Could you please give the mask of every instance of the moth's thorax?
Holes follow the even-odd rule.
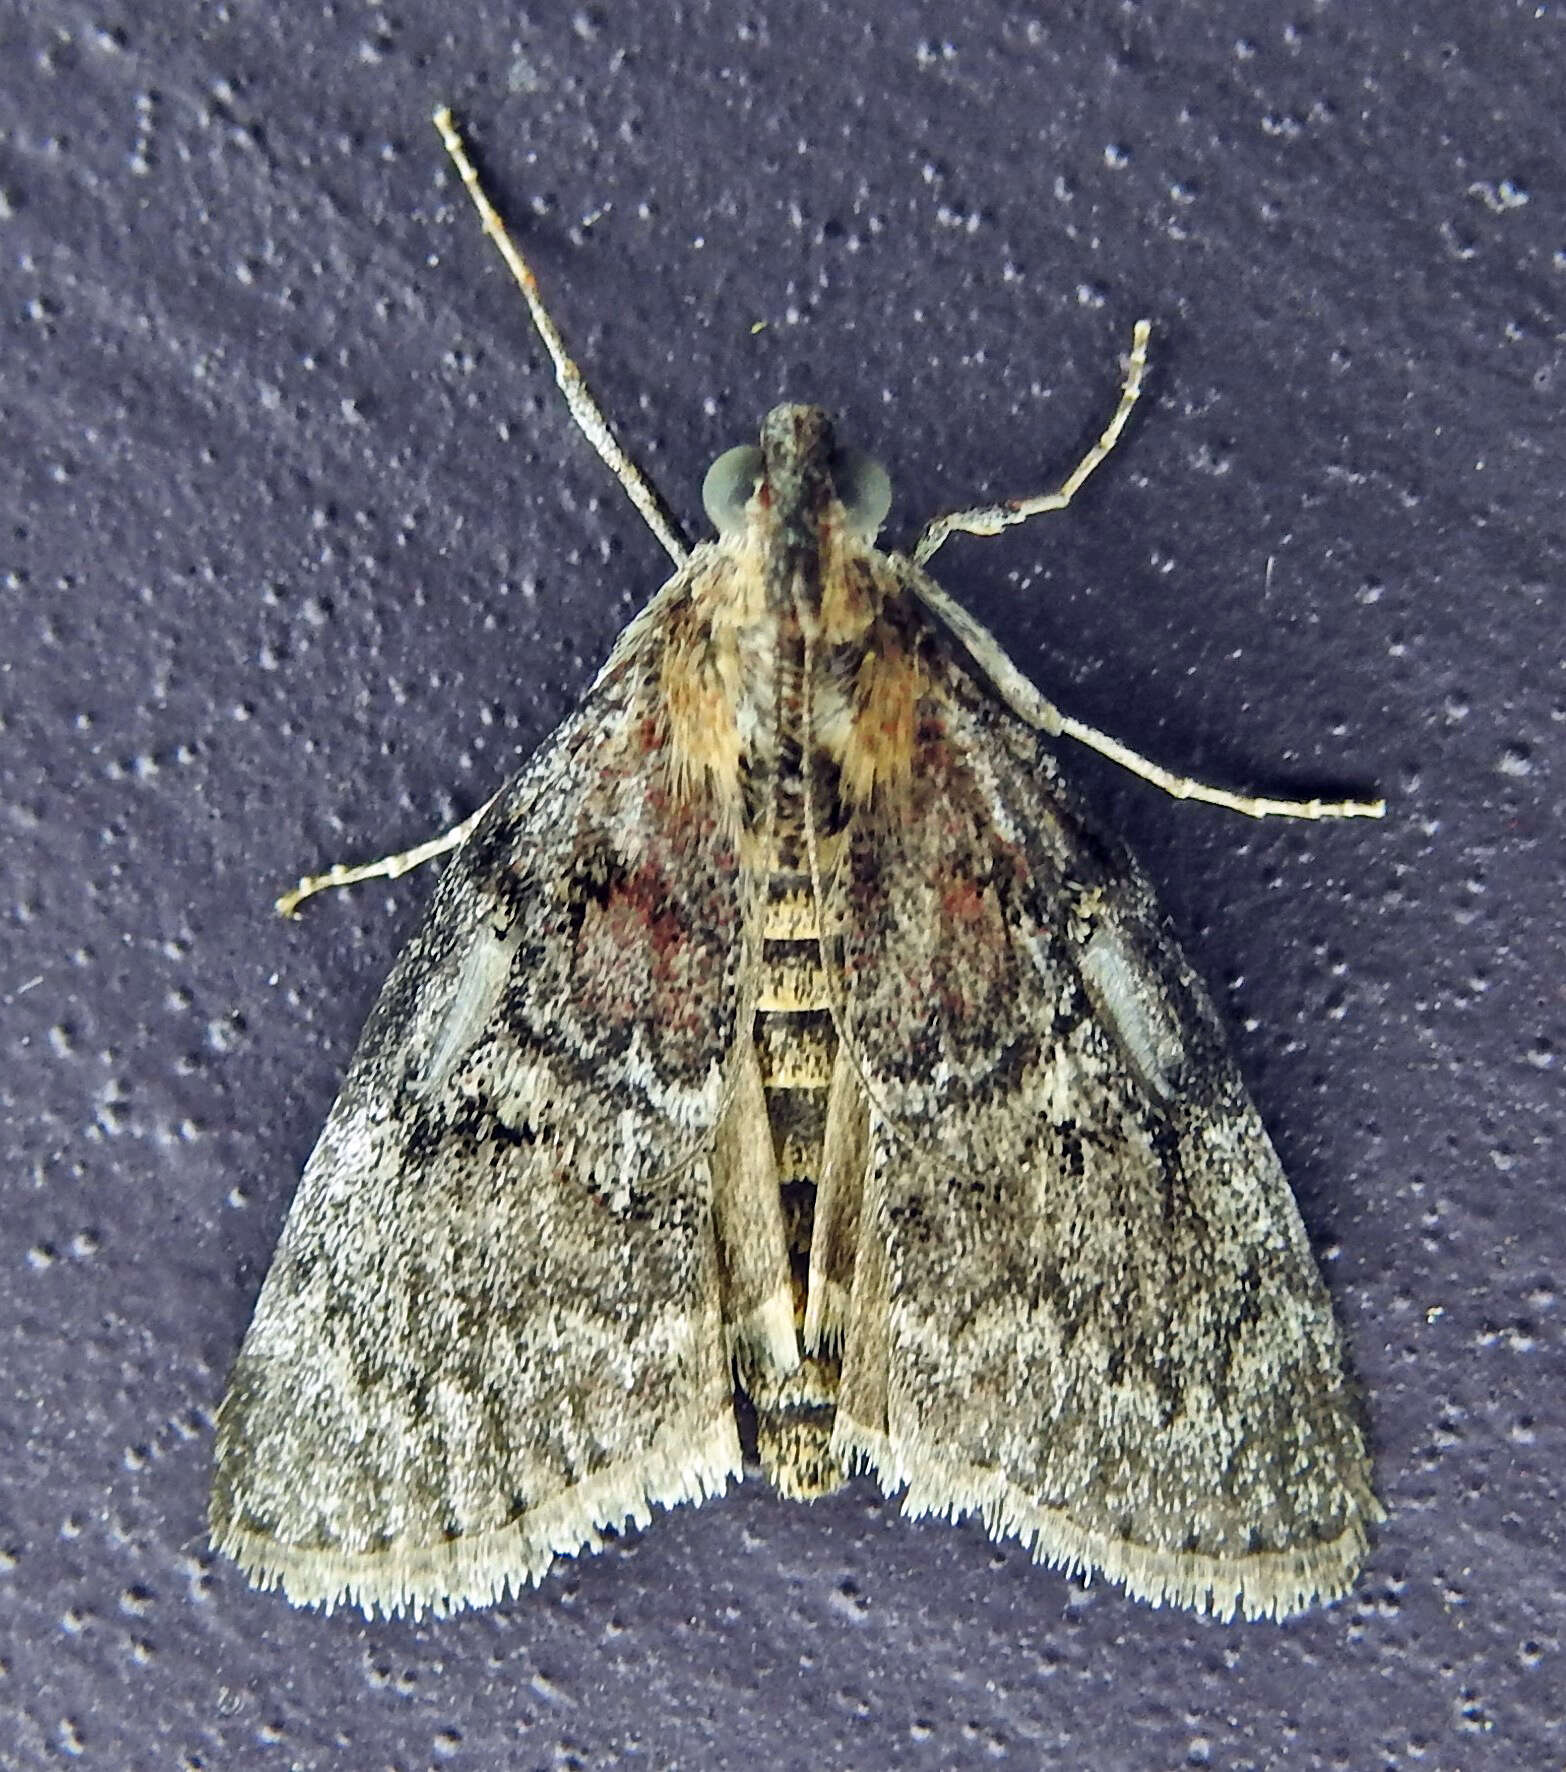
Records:
[[[662,676],[675,791],[709,795],[716,809],[753,828],[758,815],[774,810],[780,759],[810,757],[821,772],[819,818],[830,827],[840,798],[849,807],[907,780],[911,766],[915,709],[926,684],[899,560],[875,549],[863,510],[844,502],[843,476],[857,470],[838,448],[828,416],[815,406],[786,405],[769,412],[761,431],[755,485],[739,519],[725,525],[717,540],[698,550],[686,571],[687,599],[671,609]]]
[[[758,533],[769,604],[782,616],[790,612],[808,632],[819,624],[827,574],[843,517],[831,471],[835,442],[830,421],[820,408],[787,404],[770,411],[760,431],[761,475],[750,505],[750,524]]]
[[[768,605],[785,626],[792,620],[809,639],[832,644],[853,640],[874,618],[877,603],[867,568],[874,551],[861,514],[846,505],[844,478],[854,459],[840,450],[829,416],[817,406],[781,404],[766,416],[760,434],[760,471],[742,532],[760,573]]]

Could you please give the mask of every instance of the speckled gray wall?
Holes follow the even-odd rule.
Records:
[[[1560,1109],[1561,337],[1560,18],[1533,5],[1178,4],[554,7],[202,6],[110,1],[0,12],[0,569],[0,998],[5,1394],[0,1400],[0,1765],[159,1768],[901,1767],[1539,1769],[1564,1762]],[[490,1613],[425,1625],[297,1614],[210,1558],[202,1534],[211,1416],[303,1160],[365,1012],[429,881],[342,895],[290,926],[269,914],[273,891],[316,862],[411,843],[477,803],[566,710],[661,573],[662,555],[569,426],[511,288],[445,175],[428,111],[455,104],[609,410],[688,520],[705,465],[781,394],[826,401],[894,473],[904,534],[941,505],[1038,487],[1101,423],[1133,318],[1155,320],[1155,372],[1128,444],[1070,518],[943,554],[942,575],[1058,700],[1176,766],[1275,791],[1380,784],[1392,805],[1385,825],[1274,828],[1171,802],[1086,757],[1076,773],[1137,845],[1233,1024],[1242,1063],[1291,1173],[1366,1389],[1388,1519],[1355,1596],[1283,1627],[1203,1623],[1080,1586],[963,1526],[904,1522],[864,1484],[806,1510],[754,1484],[670,1517]]]

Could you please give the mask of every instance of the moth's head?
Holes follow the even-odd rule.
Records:
[[[705,510],[721,536],[735,533],[768,511],[782,526],[816,529],[823,520],[834,517],[867,544],[875,538],[891,506],[891,485],[884,468],[863,452],[838,446],[830,418],[821,408],[805,405],[779,405],[763,421],[759,444],[738,447],[722,454],[709,469],[701,491]]]

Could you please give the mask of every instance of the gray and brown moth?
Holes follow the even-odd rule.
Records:
[[[913,1513],[974,1514],[1048,1563],[1109,1577],[1140,1598],[1229,1615],[1282,1616],[1349,1588],[1380,1512],[1332,1310],[1279,1162],[1229,1057],[1211,1000],[1177,949],[1134,862],[1071,793],[1038,733],[1082,738],[1175,792],[1259,814],[1378,815],[1380,804],[1255,801],[1174,777],[1051,707],[923,570],[941,541],[1063,507],[1115,442],[1140,388],[1148,328],[1139,325],[1120,407],[1097,447],[1056,494],[938,519],[906,556],[873,545],[890,501],[885,474],[840,445],[817,407],[781,406],[705,482],[716,538],[688,552],[594,405],[443,112],[446,146],[522,286],[576,416],[674,555],[676,572],[625,632],[578,710],[478,815],[420,852],[307,881],[288,899],[454,849],[426,919],[386,983],[304,1175],[219,1413],[211,1537],[255,1581],[300,1602],[419,1613],[492,1603],[659,1505],[706,1499],[742,1472],[736,1387],[752,1402],[760,1467],[784,1496],[819,1497],[865,1469]]]

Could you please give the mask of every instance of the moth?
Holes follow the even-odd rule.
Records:
[[[674,556],[675,573],[622,635],[580,707],[478,815],[419,852],[306,880],[291,898],[453,850],[426,918],[384,986],[301,1182],[218,1416],[211,1538],[255,1582],[300,1603],[419,1614],[491,1603],[661,1506],[714,1496],[743,1471],[736,1392],[750,1400],[760,1467],[783,1496],[819,1497],[863,1469],[912,1514],[974,1515],[1048,1564],[1107,1576],[1144,1601],[1277,1618],[1349,1589],[1380,1511],[1334,1315],[1281,1167],[1230,1058],[1212,1001],[1175,945],[1139,868],[1068,788],[1042,735],[1082,738],[1175,792],[1259,814],[1379,815],[1380,803],[1249,800],[1173,776],[1053,708],[924,571],[941,542],[1063,507],[1113,446],[1140,389],[1149,329],[1140,324],[1115,420],[1060,492],[938,519],[908,555],[874,545],[891,500],[885,472],[840,444],[819,407],[780,405],[705,481],[715,538],[688,552],[598,412],[444,112],[436,117],[459,173],[522,286],[574,413]]]

